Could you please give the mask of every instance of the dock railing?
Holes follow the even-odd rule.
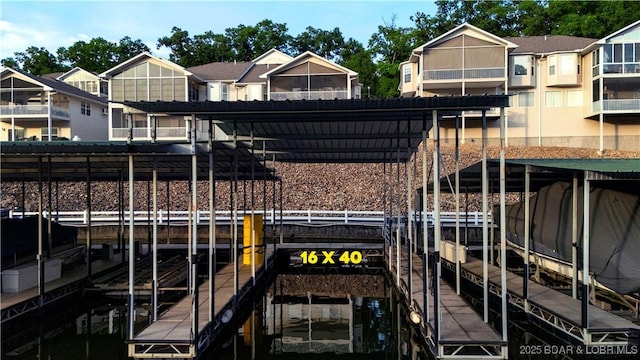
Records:
[[[264,214],[264,224],[279,224],[281,220],[286,224],[341,224],[382,226],[385,221],[384,211],[325,210],[276,210],[270,209],[265,212],[261,210],[253,211],[254,214]],[[53,220],[62,224],[79,226],[88,224],[90,218],[92,225],[115,225],[122,221],[129,223],[131,211],[120,212],[116,211],[87,211],[54,211],[50,212],[44,211],[43,216],[48,219],[50,215]],[[188,223],[190,212],[173,210],[169,211],[160,209],[157,214],[158,224],[165,225],[169,224],[180,225]],[[475,226],[481,226],[484,220],[482,212],[460,212],[460,223]],[[153,212],[145,210],[133,211],[135,224],[143,225],[153,221]],[[200,225],[207,225],[211,218],[211,212],[207,210],[196,210],[195,215],[196,223]],[[223,224],[231,222],[232,214],[230,210],[220,210],[215,212],[216,223]],[[442,224],[455,224],[456,212],[440,212],[440,219]],[[11,210],[7,213],[9,218],[20,218],[30,216],[37,216],[39,212],[23,212],[19,210]],[[426,219],[429,225],[434,225],[434,212],[426,212]],[[420,212],[415,212],[412,218],[422,221],[424,215]],[[406,224],[406,216],[401,219],[401,226]],[[491,213],[487,219],[491,225]],[[239,220],[240,224],[244,218],[240,216]],[[397,222],[395,217],[390,221]]]

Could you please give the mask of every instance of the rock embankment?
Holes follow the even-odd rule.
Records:
[[[297,210],[381,210],[400,194],[402,200],[393,205],[405,209],[406,185],[405,165],[400,165],[399,177],[396,164],[302,164],[277,163],[276,167],[277,175],[282,178],[282,205],[284,209]],[[511,146],[506,148],[505,154],[507,158],[629,158],[640,159],[640,152],[607,151],[601,155],[592,149],[548,147],[527,147]],[[86,183],[60,183],[51,185],[52,209],[63,211],[86,210]],[[22,183],[2,183],[1,185],[1,207],[9,209],[24,206],[27,211],[36,211],[38,207],[37,183],[24,184],[24,200]],[[277,193],[275,203],[273,197],[273,183],[258,181],[253,187],[254,199],[251,199],[251,186],[248,182],[239,184],[239,209],[245,208],[268,209],[280,207],[280,197]],[[187,182],[160,182],[158,197],[160,209],[188,210],[189,193]],[[91,206],[94,211],[117,210],[119,191],[116,181],[91,184]],[[476,145],[467,144],[460,147],[459,168],[463,169],[481,160],[481,148]],[[216,205],[218,209],[230,209],[230,182],[217,182],[216,187]],[[441,175],[445,175],[455,171],[455,148],[451,145],[443,145]],[[136,182],[135,210],[146,210],[148,206],[147,182]],[[416,175],[412,182],[414,188],[422,185],[422,152],[418,151],[413,162],[408,165],[410,171],[416,168]],[[201,181],[198,187],[198,209],[208,209],[208,181]],[[453,197],[449,194],[442,194],[442,206],[444,210],[454,210]],[[468,196],[469,211],[480,210],[480,199],[476,196]],[[433,179],[432,168],[432,146],[428,145],[429,182]],[[499,147],[488,147],[488,158],[499,158]],[[124,208],[128,209],[128,184],[124,183]],[[44,206],[48,207],[48,186],[44,186]],[[464,210],[466,206],[464,196],[461,205]]]

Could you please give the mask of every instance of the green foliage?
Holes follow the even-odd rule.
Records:
[[[319,29],[310,26],[306,28],[306,31],[291,39],[291,48],[294,53],[300,54],[309,51],[333,61],[339,61],[341,52],[345,45],[344,37],[341,32],[337,27],[330,31]]]
[[[158,39],[157,48],[167,47],[170,51],[169,60],[186,67],[221,61],[249,61],[274,48],[291,55],[297,55],[306,51],[310,51],[358,72],[360,81],[363,85],[363,97],[368,93],[367,87],[371,87],[371,96],[382,97],[398,96],[399,64],[407,59],[413,49],[465,22],[501,37],[512,36],[561,35],[601,38],[638,20],[640,12],[640,1],[573,1],[551,0],[437,0],[435,15],[417,11],[410,19],[415,27],[398,27],[393,14],[390,23],[383,22],[371,36],[366,47],[354,39],[345,40],[339,28],[328,30],[309,27],[296,36],[289,35],[287,25],[266,19],[254,25],[241,25],[225,29],[224,33],[218,34],[211,31],[192,36],[187,31],[174,26],[169,35]],[[95,72],[101,72],[144,51],[151,51],[140,41],[125,37],[116,44],[99,37],[86,42],[78,41],[68,48],[58,48],[57,57],[43,48],[29,47],[23,52],[16,52],[14,57],[0,60],[3,65],[37,74],[63,71],[76,66]]]
[[[15,57],[15,62],[22,64],[22,70],[30,74],[37,75],[50,74],[48,73],[60,72],[68,70],[68,67],[63,66],[57,59],[56,57],[43,47],[38,48],[34,46],[26,48],[25,52],[18,52],[14,53]]]
[[[20,65],[16,60],[16,59],[11,57],[7,57],[1,60],[0,61],[0,65],[14,69],[18,70],[22,69],[20,67]]]
[[[363,47],[361,43],[351,38],[350,38],[340,51],[338,64],[339,64],[358,73],[358,77],[359,81],[362,85],[362,97],[368,97],[371,89],[375,89],[378,88],[378,79],[376,75],[376,68],[373,62],[371,53]]]
[[[270,20],[263,20],[254,26],[250,26],[240,25],[235,28],[227,28],[224,35],[230,40],[231,48],[234,56],[234,60],[243,61],[249,61],[274,48],[286,52],[291,38],[287,33],[288,27],[284,24],[275,23]]]
[[[378,31],[372,35],[369,41],[369,50],[376,61],[376,75],[378,80],[375,88],[372,88],[372,96],[385,98],[398,96],[399,64],[407,59],[416,45],[412,29],[408,28],[398,27],[395,23],[395,14],[390,23],[386,23],[378,26]]]

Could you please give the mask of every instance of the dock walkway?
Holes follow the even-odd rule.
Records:
[[[431,288],[427,289],[429,322],[422,322],[421,330],[427,341],[434,356],[441,359],[452,359],[473,357],[487,359],[505,359],[507,354],[507,344],[491,325],[484,322],[478,313],[445,282],[441,280],[440,291],[440,317],[437,324],[434,315],[435,308]],[[423,281],[423,260],[417,255],[412,253],[411,306],[425,318],[425,313]],[[408,257],[403,251],[402,276],[402,290],[406,297],[408,291],[405,280],[408,273]],[[430,288],[432,284],[431,269],[429,269]],[[396,264],[393,259],[390,264]],[[395,271],[395,265],[391,266]]]
[[[256,266],[255,287],[252,280],[252,266],[239,264],[238,279],[238,294],[234,299],[234,277],[235,263],[230,263],[216,273],[215,280],[213,322],[209,318],[209,280],[203,282],[198,289],[198,332],[197,337],[192,334],[192,296],[188,295],[173,306],[164,313],[159,315],[159,318],[133,337],[129,342],[129,356],[136,358],[196,358],[205,351],[227,323],[234,323],[226,316],[230,314],[235,318],[248,301],[254,301],[253,297],[268,285],[275,275],[274,271],[275,267],[273,252],[269,251],[266,257],[266,266]]]
[[[588,329],[582,329],[581,324],[581,301],[570,296],[532,281],[528,283],[529,293],[528,302],[524,302],[523,277],[507,270],[507,286],[509,302],[518,307],[537,320],[547,325],[559,330],[585,345],[628,345],[630,339],[638,336],[640,326],[620,317],[589,304]],[[477,285],[482,286],[482,261],[467,255],[467,261],[461,264],[461,276],[471,281]],[[488,263],[488,270],[490,286],[489,291],[497,296],[501,295],[500,282],[500,268]],[[445,261],[444,265],[455,271],[455,265]]]
[[[87,264],[83,264],[63,271],[62,276],[58,279],[45,283],[44,288],[44,292],[42,304],[40,304],[40,297],[38,291],[38,287],[33,287],[17,293],[2,293],[0,302],[2,323],[9,321],[23,314],[36,310],[71,294],[82,291],[85,287],[88,274]],[[92,273],[97,274],[103,273],[121,266],[122,262],[118,259],[111,260],[98,260],[92,261],[91,265]]]

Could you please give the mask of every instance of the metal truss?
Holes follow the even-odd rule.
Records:
[[[173,342],[164,344],[158,343],[133,343],[129,344],[129,356],[137,358],[159,358],[163,359],[170,358],[193,358],[195,353],[195,345],[188,343],[177,343]]]
[[[530,301],[527,301],[522,297],[512,292],[508,291],[508,303],[509,303],[524,311],[528,316],[536,318],[540,323],[550,326],[569,336],[573,339],[584,345],[628,345],[631,337],[629,329],[590,330],[582,328],[580,325],[570,321]],[[461,269],[461,275],[474,284],[481,287],[484,286],[482,277],[465,269]],[[501,296],[501,288],[499,285],[489,282],[489,292],[499,297]],[[455,271],[455,264],[444,261],[441,263],[448,269]]]
[[[4,323],[31,311],[39,309],[43,306],[50,304],[75,293],[82,291],[84,283],[84,280],[80,280],[75,282],[62,286],[47,292],[43,295],[42,304],[40,304],[40,297],[38,296],[33,297],[3,310],[1,316],[1,322]]]

